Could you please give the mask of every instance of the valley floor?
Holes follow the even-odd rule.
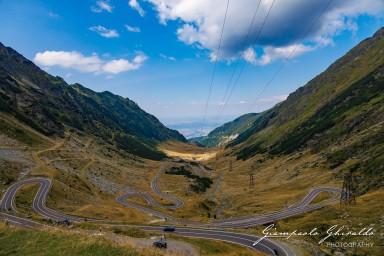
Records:
[[[332,171],[322,167],[325,160],[321,155],[314,155],[304,152],[268,159],[261,155],[246,161],[237,161],[226,149],[205,149],[193,144],[170,142],[158,146],[169,155],[163,171],[157,181],[157,186],[162,193],[178,197],[185,205],[176,209],[161,209],[150,205],[142,198],[130,198],[129,201],[175,217],[184,220],[210,223],[224,218],[257,215],[283,209],[298,203],[312,188],[325,186],[341,188],[342,180]],[[44,177],[53,180],[53,185],[47,201],[47,206],[58,211],[74,215],[140,225],[163,225],[170,222],[122,205],[115,201],[117,196],[129,192],[147,193],[157,202],[163,205],[173,205],[173,201],[154,192],[151,183],[162,166],[161,162],[145,160],[129,154],[95,138],[82,136],[73,132],[68,132],[65,138],[53,140],[37,134],[31,143],[28,136],[25,141],[16,140],[17,131],[13,134],[8,132],[1,135],[0,161],[2,165],[0,189],[0,197],[9,185],[19,180],[31,177]],[[308,228],[320,225],[324,228],[333,223],[345,225],[371,226],[381,228],[383,224],[379,208],[382,204],[382,193],[378,191],[367,194],[358,199],[358,206],[345,207],[334,204],[317,211],[277,222],[280,229],[292,229],[296,227]],[[254,254],[249,249],[221,242],[180,238],[175,239],[181,243],[193,244],[182,251],[195,251],[189,254],[214,255],[230,255],[235,252],[243,255]],[[114,242],[84,234],[82,230],[99,228],[81,225],[76,228],[85,244],[73,249],[69,248],[69,252],[78,252],[92,248],[99,248],[116,252],[116,255],[152,255],[135,245],[132,254],[120,254],[121,248],[119,240],[113,230],[108,235]],[[44,235],[42,231],[27,232],[19,229],[11,229],[2,225],[1,231],[4,235],[0,240],[21,241],[27,237],[34,236],[30,246],[44,244],[46,239],[52,239],[51,244],[57,244],[56,237],[64,236],[58,240],[68,240],[68,244],[74,243],[65,231]],[[16,207],[22,216],[31,215],[34,220],[43,221],[43,217],[35,213],[31,207],[38,185],[30,185],[19,190],[16,195]],[[287,241],[297,254],[308,255],[320,250],[332,253],[338,250],[316,245],[315,239],[299,238]],[[316,198],[314,203],[327,200],[334,195],[324,192]],[[262,231],[260,227],[252,229],[241,229],[237,231],[260,235]],[[27,127],[19,125],[21,132],[32,137]],[[378,237],[371,238],[377,248],[382,242]],[[14,253],[20,255],[28,248],[21,246]],[[356,217],[364,208],[368,217]],[[254,185],[250,186],[250,174],[254,175]],[[131,231],[120,231],[130,236],[134,236]],[[16,245],[3,245],[9,250]],[[346,215],[355,217],[345,219]],[[209,248],[217,248],[211,252]],[[6,120],[11,123],[16,121]]]

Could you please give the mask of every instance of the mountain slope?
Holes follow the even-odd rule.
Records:
[[[258,154],[262,154],[272,157],[300,152],[308,152],[326,157],[325,167],[338,170],[349,170],[370,178],[363,182],[364,189],[383,185],[383,181],[384,122],[384,30],[383,27],[371,37],[362,42],[333,64],[324,72],[290,95],[286,101],[263,113],[263,122],[256,123],[249,129],[240,135],[227,146],[234,147],[234,153],[238,159],[246,160]]]
[[[218,146],[223,143],[226,143],[235,139],[238,135],[246,130],[251,127],[253,122],[257,119],[258,115],[257,113],[250,113],[241,116],[230,122],[226,123],[219,127],[212,130],[206,137],[200,137],[203,138],[197,141],[204,146],[213,147]]]
[[[46,135],[63,137],[66,129],[71,128],[88,134],[92,134],[112,143],[125,150],[139,156],[152,159],[161,159],[164,155],[155,149],[157,143],[168,139],[186,141],[181,134],[164,126],[158,119],[142,110],[135,102],[108,92],[97,93],[78,84],[68,85],[61,77],[54,77],[43,71],[12,49],[0,44],[0,111],[8,113],[38,131]]]

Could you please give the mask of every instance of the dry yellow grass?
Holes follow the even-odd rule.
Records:
[[[148,170],[157,171],[161,164],[157,162],[137,160],[133,157],[117,151],[110,151],[107,145],[99,141],[95,141],[91,146],[92,138],[84,138],[72,133],[64,139],[50,145],[46,148],[36,151],[33,155],[38,167],[31,172],[29,176],[41,176],[53,179],[53,185],[51,193],[47,201],[47,205],[52,208],[67,213],[90,217],[120,221],[129,221],[132,223],[149,223],[156,218],[142,213],[136,210],[121,205],[115,202],[116,196],[121,194],[123,186],[127,186],[135,190],[150,190],[149,183]],[[112,171],[114,180],[119,186],[119,194],[108,194],[103,192],[98,188],[87,178],[86,174],[93,166],[100,167],[106,171]],[[27,186],[18,193],[20,201],[31,201],[30,195],[22,192],[30,190]],[[43,217],[35,215],[34,218],[40,219]],[[55,163],[61,168],[54,168]]]
[[[222,177],[214,196],[220,200],[213,202],[209,195],[216,187],[212,186],[206,193],[197,194],[188,190],[190,181],[183,176],[162,174],[158,182],[159,187],[163,193],[169,193],[183,200],[185,204],[182,208],[174,210],[154,209],[176,217],[206,222],[212,221],[214,212],[220,207],[222,202],[226,202],[222,217],[242,216],[255,215],[277,210],[299,202],[311,188],[325,186],[341,186],[340,181],[336,180],[332,172],[321,168],[316,164],[324,160],[318,155],[312,155],[307,152],[302,152],[295,155],[283,156],[268,160],[262,155],[258,155],[246,161],[236,161],[235,157],[230,156],[230,150],[208,149],[199,147],[195,144],[189,144],[174,142],[162,143],[159,147],[170,156],[188,161],[199,161],[212,169],[210,178],[215,182]],[[155,194],[151,191],[150,182],[161,167],[162,163],[138,158],[115,149],[109,145],[94,138],[80,136],[76,134],[72,134],[65,139],[49,145],[44,149],[37,150],[34,155],[38,167],[32,172],[30,176],[44,176],[54,179],[53,187],[47,202],[48,207],[67,213],[84,216],[124,222],[135,224],[145,224],[156,223],[159,219],[131,208],[123,206],[115,202],[115,198],[128,189],[140,192],[148,192],[157,202],[169,205],[170,201]],[[101,172],[101,178],[117,185],[117,192],[110,193],[89,179],[88,175]],[[30,191],[34,189],[26,187],[19,195],[21,199],[31,200],[25,191]],[[255,181],[255,188],[249,189],[249,173],[254,173]],[[147,207],[147,202],[140,198],[132,198],[128,200]],[[324,200],[328,195],[323,195],[315,200]],[[232,172],[228,167],[232,161]],[[209,210],[203,206],[209,205]],[[33,218],[42,218],[34,215]]]
[[[142,256],[166,255],[169,256],[191,256],[187,253],[179,250],[162,250],[154,248],[150,243],[146,246],[138,247],[133,239],[106,233],[100,235],[95,232],[76,231],[72,231],[60,229],[50,230],[25,230],[20,228],[7,226],[0,222],[0,255],[64,255],[87,255],[91,256],[100,255]]]
[[[382,209],[384,209],[384,189],[380,190],[374,191],[361,196],[356,199],[356,205],[351,205],[347,206],[336,203],[319,210],[302,215],[283,220],[278,223],[279,230],[294,230],[299,228],[301,230],[310,230],[314,228],[318,229],[321,236],[316,236],[294,237],[294,244],[302,244],[307,250],[306,256],[313,255],[315,251],[311,250],[311,246],[307,246],[303,241],[317,245],[320,240],[326,233],[329,228],[334,225],[343,226],[350,230],[359,231],[364,228],[372,228],[375,233],[371,236],[346,236],[331,238],[319,246],[325,252],[331,255],[335,254],[338,249],[327,246],[327,242],[358,242],[373,243],[372,247],[344,247],[345,255],[382,255],[382,246],[384,242],[383,234],[384,217]]]
[[[156,209],[162,212],[181,218],[205,221],[213,220],[212,216],[223,201],[227,202],[221,217],[254,215],[277,210],[299,202],[311,187],[328,186],[340,186],[339,182],[335,180],[330,171],[320,169],[313,164],[318,156],[304,153],[297,155],[281,157],[257,164],[257,160],[263,159],[262,154],[246,161],[238,161],[233,157],[229,157],[229,151],[214,149],[203,149],[192,143],[167,142],[162,144],[160,148],[174,156],[190,160],[194,158],[194,152],[201,152],[197,158],[201,159],[201,163],[205,164],[213,169],[210,178],[214,181],[222,177],[214,196],[220,200],[213,203],[208,194],[214,190],[214,185],[205,193],[197,194],[188,190],[190,182],[184,176],[163,174],[158,181],[159,187],[164,193],[169,193],[183,200],[186,204],[181,208],[176,210]],[[168,199],[160,197],[151,191],[150,182],[161,167],[161,163],[147,160],[138,160],[121,152],[112,150],[105,144],[92,138],[84,138],[74,134],[48,148],[34,154],[39,167],[33,171],[31,175],[41,175],[54,178],[54,186],[50,197],[47,202],[49,207],[73,214],[140,223],[151,223],[157,219],[115,202],[115,197],[123,193],[125,185],[133,190],[151,194],[157,202],[164,204],[172,203]],[[118,185],[118,191],[114,194],[108,194],[91,182],[87,177],[87,173],[99,170],[103,173],[104,178]],[[250,171],[255,175],[255,186],[252,190],[248,188]],[[52,164],[58,161],[67,163],[62,169],[52,168]],[[145,200],[138,198],[133,198],[128,200],[147,207]],[[206,209],[201,205],[208,201],[211,205],[211,209]],[[75,171],[66,171],[67,166],[75,166]],[[233,171],[228,170],[230,160],[232,161]]]
[[[216,174],[223,174],[221,182],[220,189],[216,194],[218,198],[225,199],[229,202],[227,207],[224,211],[225,216],[240,216],[264,213],[284,208],[299,202],[309,191],[312,188],[317,187],[328,186],[341,187],[340,181],[335,180],[331,171],[319,168],[314,164],[319,156],[303,153],[299,155],[284,156],[258,163],[258,160],[265,158],[260,155],[246,161],[235,161],[235,159],[230,157],[223,157],[216,161],[209,161],[206,165],[216,167]],[[254,175],[254,187],[249,189],[250,179],[250,174]],[[232,161],[232,171],[229,171],[229,162]]]
[[[176,157],[189,161],[206,161],[208,160],[216,157],[217,150],[216,149],[200,147],[195,143],[183,143],[175,141],[167,141],[167,142],[160,144],[158,148],[169,156],[172,157]]]

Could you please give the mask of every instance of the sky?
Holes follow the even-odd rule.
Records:
[[[109,91],[137,102],[141,108],[157,117],[165,123],[185,122],[200,119],[206,122],[221,122],[249,112],[260,112],[271,107],[305,84],[362,40],[373,35],[384,23],[384,0],[228,0],[84,0],[80,1],[24,0],[0,0],[0,42],[15,49],[48,73],[62,77],[69,83],[79,83],[95,91]]]

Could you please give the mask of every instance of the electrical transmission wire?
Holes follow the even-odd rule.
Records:
[[[224,30],[226,20],[228,11],[229,4],[229,0],[227,2],[225,14],[221,32],[219,43],[217,51],[215,60],[214,67],[211,79],[209,90],[207,101],[205,108],[204,116],[201,130],[203,131],[204,126],[206,118],[207,111],[211,94],[212,88],[213,83],[216,70],[217,63],[221,46],[222,38]]]
[[[237,84],[247,62],[248,61],[244,61],[240,71],[233,85],[229,95],[227,99],[223,105],[223,107],[219,116],[217,120],[217,122],[219,121],[231,96]],[[251,47],[249,48],[252,49],[253,49],[256,44],[256,43],[265,24],[274,5],[275,1],[276,0],[273,0],[273,1],[264,19],[262,24],[254,41]],[[246,60],[250,57],[251,51],[252,50],[250,50],[246,56],[245,59]]]
[[[262,0],[260,0],[255,11],[250,25],[244,41],[241,49],[239,53],[236,61],[235,66],[232,73],[228,84],[224,95],[221,101],[222,102],[224,102],[233,79],[239,63],[243,52],[245,48],[246,43],[250,34],[252,27],[260,6]],[[215,119],[216,121],[216,125],[218,122],[218,118],[219,116],[223,105],[220,105],[219,108],[218,113]]]
[[[249,107],[246,112],[247,113],[249,113],[250,110],[254,105],[259,100],[262,95],[285,65],[292,55],[297,49],[301,44],[307,36],[314,26],[319,20],[328,8],[333,0],[329,0],[325,7],[323,9],[319,16],[317,17],[308,29],[304,34],[298,43],[295,47],[285,59],[276,71],[270,80],[269,80],[260,93],[257,97]]]

